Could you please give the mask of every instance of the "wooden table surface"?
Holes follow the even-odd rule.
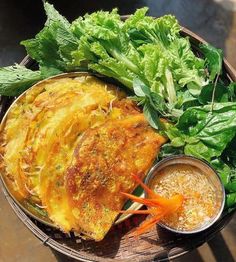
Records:
[[[236,4],[234,5],[235,0],[190,0],[115,0],[111,1],[105,0],[75,0],[55,0],[51,1],[61,13],[71,20],[88,12],[94,11],[99,9],[110,10],[114,7],[119,7],[121,14],[127,14],[133,12],[136,8],[144,6],[150,6],[149,15],[158,16],[168,13],[176,15],[182,25],[195,32],[214,45],[223,49],[227,58],[232,65],[236,68],[236,10]],[[20,41],[34,36],[42,27],[45,19],[43,12],[41,0],[0,0],[0,66],[5,66],[20,61],[25,55],[25,51],[19,44]],[[44,246],[23,224],[14,213],[5,199],[3,194],[0,189],[0,262],[35,262],[74,261],[64,257]],[[189,261],[193,262],[198,261],[215,262],[213,261],[226,262],[236,261],[236,216],[232,220],[221,233],[217,234],[215,238],[196,250],[176,260],[180,262]]]

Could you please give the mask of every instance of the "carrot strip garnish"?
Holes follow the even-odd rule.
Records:
[[[123,210],[119,212],[121,213],[138,214],[149,214],[153,216],[149,219],[143,222],[132,234],[132,235],[137,236],[136,237],[145,232],[161,220],[165,216],[169,215],[175,212],[182,206],[184,199],[183,195],[178,194],[168,199],[157,194],[143,183],[141,179],[137,176],[133,174],[132,175],[132,176],[137,183],[143,187],[143,188],[148,194],[151,198],[143,198],[135,196],[134,195],[123,192],[122,193],[124,196],[134,201],[145,205],[150,207],[152,207],[146,210]]]
[[[141,185],[144,190],[152,197],[156,197],[158,195],[154,192],[143,183],[143,182],[137,175],[133,174],[132,175],[133,179],[140,185]]]
[[[159,205],[165,205],[169,204],[169,199],[163,197],[156,193],[152,190],[145,184],[143,182],[137,175],[133,174],[132,175],[132,176],[137,183],[148,193],[151,198],[152,199],[148,199],[158,204]]]
[[[137,237],[147,231],[158,222],[160,221],[161,216],[155,217],[157,216],[155,216],[151,218],[142,223],[135,231],[133,231],[131,235],[135,236],[136,237]]]
[[[122,194],[128,198],[134,201],[135,202],[137,202],[145,205],[160,206],[153,201],[154,200],[148,199],[147,199],[135,196],[127,193],[121,192],[121,194]]]

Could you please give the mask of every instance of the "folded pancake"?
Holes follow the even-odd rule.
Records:
[[[25,185],[26,175],[23,173],[19,172],[20,167],[19,160],[21,159],[22,153],[24,149],[24,141],[26,137],[27,133],[27,128],[35,114],[37,114],[40,108],[33,108],[32,104],[35,98],[39,94],[43,91],[44,87],[39,85],[37,89],[32,89],[24,96],[18,101],[11,106],[11,109],[8,113],[5,123],[1,126],[2,130],[1,135],[1,154],[3,157],[2,165],[4,170],[5,179],[7,183],[9,188],[15,193],[18,199],[29,197],[29,193]]]
[[[42,217],[48,216],[54,223],[64,231],[74,230],[96,240],[101,240],[108,231],[126,200],[121,196],[120,191],[132,192],[136,186],[129,174],[136,173],[142,178],[150,167],[160,147],[166,140],[153,130],[149,125],[134,102],[125,98],[125,94],[116,87],[89,76],[84,77],[53,79],[39,83],[19,98],[11,108],[3,125],[0,140],[1,169],[5,181],[11,193],[27,208],[38,216],[43,213]]]
[[[74,230],[82,233],[97,241],[102,240],[112,225],[123,206],[126,200],[119,192],[126,192],[130,193],[135,189],[136,185],[131,176],[132,173],[138,174],[140,178],[144,178],[145,174],[150,168],[161,146],[165,142],[165,138],[160,135],[151,128],[145,119],[143,114],[139,113],[122,119],[108,121],[102,125],[95,128],[88,129],[81,137],[76,148],[71,165],[68,169],[65,180],[69,201],[70,208],[73,214],[75,223]]]
[[[74,129],[77,138],[79,133],[89,127],[89,121],[88,116],[94,110],[94,122],[103,122],[106,114],[105,109],[109,107],[112,101],[118,100],[124,97],[124,93],[118,91],[116,87],[105,83],[94,77],[80,77],[72,79],[73,78],[52,79],[42,83],[27,91],[12,107],[8,115],[2,135],[3,139],[1,144],[4,149],[4,162],[6,174],[12,189],[22,198],[30,198],[34,201],[40,203],[39,175],[47,159],[49,153],[54,150],[54,144],[58,142],[65,133],[65,130],[69,132],[69,128]]]
[[[75,225],[74,219],[69,206],[64,181],[65,170],[70,165],[74,149],[80,137],[87,128],[99,126],[109,119],[120,119],[130,115],[139,113],[139,108],[130,100],[124,98],[126,95],[114,86],[103,82],[94,77],[78,77],[73,79],[69,78],[57,79],[53,79],[40,84],[29,90],[13,105],[7,117],[4,129],[1,135],[1,152],[4,156],[3,163],[5,167],[4,174],[4,179],[15,196],[23,205],[25,204],[28,209],[29,203],[31,212],[36,211],[37,216],[39,211],[46,211],[49,218],[59,227],[64,231],[70,231]]]
[[[136,105],[127,99],[123,99],[120,101],[114,101],[112,108],[95,109],[91,111],[87,110],[87,115],[83,114],[79,111],[69,116],[67,122],[60,126],[59,131],[58,129],[60,140],[53,141],[48,152],[46,161],[40,175],[40,193],[42,201],[42,205],[46,207],[48,215],[53,222],[63,230],[67,232],[76,227],[75,218],[68,203],[68,196],[65,187],[65,180],[64,178],[66,169],[71,162],[73,154],[74,148],[77,144],[85,129],[97,126],[103,122],[112,119],[118,119],[123,118],[128,115],[137,114],[139,110]],[[86,126],[84,119],[86,115]],[[82,126],[81,123],[85,123]]]

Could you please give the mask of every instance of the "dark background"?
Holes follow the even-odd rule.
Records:
[[[158,16],[169,13],[176,15],[182,26],[186,27],[202,37],[217,47],[224,49],[226,56],[232,65],[236,68],[236,12],[225,9],[220,5],[211,0],[112,0],[49,0],[49,2],[54,4],[57,10],[71,21],[81,15],[101,9],[106,10],[110,10],[114,7],[118,7],[121,14],[126,14],[133,13],[138,7],[149,6],[149,15]],[[0,0],[0,67],[9,65],[15,62],[20,62],[25,55],[25,49],[19,45],[20,41],[34,36],[43,26],[45,21],[45,17],[41,0]],[[57,261],[66,262],[73,261],[52,251],[41,243],[20,221],[14,213],[0,190],[0,262],[53,262]],[[188,255],[177,260],[179,262],[231,262],[236,261],[236,219],[234,218],[228,226],[220,233],[218,233],[214,239]]]

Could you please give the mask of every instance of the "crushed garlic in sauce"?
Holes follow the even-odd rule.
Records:
[[[169,198],[177,193],[184,195],[184,202],[181,208],[177,212],[166,217],[162,222],[163,224],[180,231],[190,231],[202,226],[214,217],[220,207],[220,204],[218,200],[212,184],[207,178],[201,170],[193,166],[185,164],[175,164],[164,168],[156,174],[151,184],[154,191],[162,196]]]

